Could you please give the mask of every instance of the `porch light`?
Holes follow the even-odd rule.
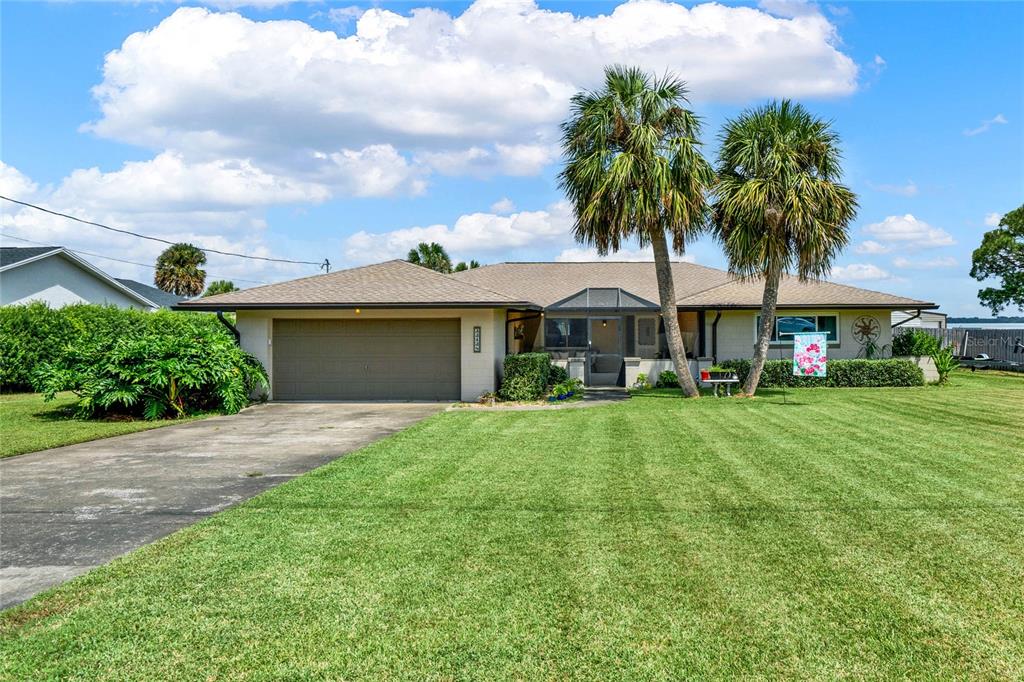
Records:
[[[356,307],[354,311],[357,315],[361,313],[361,309]]]
[[[607,327],[607,322],[606,320],[602,320],[602,325],[603,327]]]

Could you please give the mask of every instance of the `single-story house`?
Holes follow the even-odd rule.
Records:
[[[397,260],[184,302],[175,309],[234,312],[241,345],[263,363],[271,378],[272,400],[474,400],[498,386],[505,354],[544,350],[589,385],[630,385],[641,371],[651,377],[672,366],[667,351],[653,263],[628,262],[548,263],[500,263],[448,275]],[[780,287],[780,335],[772,349],[782,355],[791,344],[787,332],[816,329],[828,334],[830,358],[857,358],[869,336],[881,347],[891,342],[891,311],[935,309],[936,304],[829,282],[803,283],[787,277]],[[751,357],[762,293],[760,282],[744,282],[721,270],[682,262],[672,264],[679,319],[693,371],[717,360]]]
[[[81,303],[90,303],[148,310],[171,306],[181,301],[182,297],[167,294],[154,287],[131,280],[113,278],[72,251],[58,246],[38,247],[0,247],[0,305],[13,305],[41,301],[54,308]]]
[[[918,328],[933,329],[946,329],[948,325],[947,322],[947,314],[935,311],[917,311],[895,310],[892,312],[891,324],[894,329]]]

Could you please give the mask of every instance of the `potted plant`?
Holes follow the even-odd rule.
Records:
[[[720,381],[725,380],[738,380],[738,376],[735,371],[715,365],[711,367],[708,371],[711,380],[716,380]]]

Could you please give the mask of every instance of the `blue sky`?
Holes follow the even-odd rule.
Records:
[[[784,1],[742,4],[480,2],[375,4],[223,1],[203,7],[164,3],[5,2],[2,6],[2,89],[0,147],[2,193],[109,224],[219,248],[312,261],[329,258],[336,268],[402,255],[419,239],[442,241],[455,257],[485,262],[593,258],[569,236],[570,217],[557,187],[557,130],[569,93],[598,83],[602,64],[615,60],[675,71],[691,84],[693,106],[705,121],[706,153],[713,158],[717,132],[724,119],[775,96],[792,96],[834,123],[843,140],[846,182],[858,193],[861,209],[833,278],[850,284],[937,301],[951,314],[979,314],[978,283],[968,277],[971,252],[998,216],[1024,202],[1024,3],[840,3],[816,5]],[[151,263],[160,246],[4,206],[3,234]],[[270,282],[316,272],[309,266],[272,266],[214,256],[210,276]],[[724,265],[716,245],[706,238],[690,246],[687,257],[711,266]],[[143,267],[94,259],[111,273],[147,280],[152,274]],[[633,246],[618,258],[646,258]]]

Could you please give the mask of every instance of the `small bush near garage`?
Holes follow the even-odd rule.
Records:
[[[809,377],[792,375],[792,360],[770,360],[766,362],[759,385],[766,388],[784,387],[904,387],[924,385],[923,371],[915,363],[905,360],[891,359],[868,360],[864,359],[841,359],[827,361],[827,377]],[[746,358],[718,363],[722,368],[736,372],[741,383],[745,382],[751,363]]]
[[[527,401],[538,400],[544,395],[549,384],[550,373],[552,365],[550,355],[546,353],[521,353],[523,354],[507,355],[504,360],[504,376],[499,393],[501,399],[507,401]]]
[[[236,412],[246,405],[251,394],[267,386],[266,374],[260,364],[236,345],[233,337],[214,316],[208,314],[127,310],[104,306],[84,305],[55,309],[41,304],[0,309],[0,328],[3,332],[4,388],[27,385],[51,398],[60,391],[73,391],[78,397],[77,414],[82,417],[122,416],[155,419],[215,410]],[[26,367],[11,368],[7,352],[24,362]]]
[[[908,329],[897,334],[893,339],[891,346],[892,356],[901,356],[930,357],[940,351],[940,344],[938,339],[927,332],[917,329]]]

